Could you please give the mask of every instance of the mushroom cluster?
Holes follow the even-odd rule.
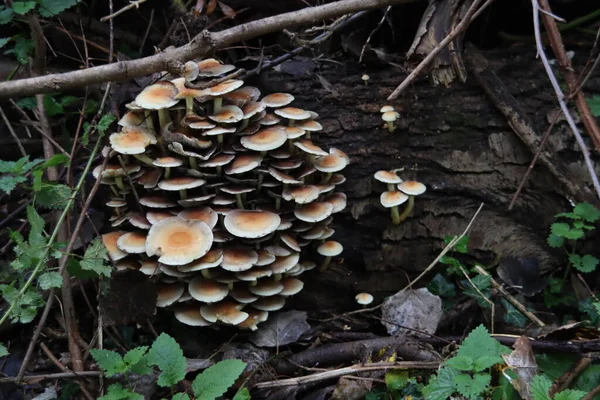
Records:
[[[330,226],[333,215],[346,208],[346,196],[335,188],[346,180],[340,173],[349,163],[349,157],[336,147],[326,151],[311,141],[311,134],[323,130],[316,113],[290,106],[294,98],[291,94],[275,93],[262,97],[259,90],[235,79],[235,67],[212,59],[186,63],[184,76],[160,81],[143,89],[118,123],[121,130],[110,135],[110,145],[102,153],[110,159],[104,171],[99,165],[94,171],[110,189],[112,195],[106,205],[114,210],[110,221],[115,230],[101,236],[115,269],[134,268],[149,276],[156,282],[158,294],[157,307],[173,307],[176,318],[184,324],[202,326],[220,323],[253,330],[273,311],[283,308],[287,297],[298,293],[303,287],[301,274],[316,267],[311,258],[315,252],[323,255],[321,268],[326,268],[331,258],[341,253],[341,244],[328,240],[335,232]]]
[[[382,169],[374,174],[375,180],[386,184],[388,190],[382,193],[380,197],[380,202],[383,207],[391,209],[391,216],[393,224],[397,225],[406,219],[414,207],[414,198],[426,192],[426,187],[423,183],[416,181],[404,181],[397,175],[396,170],[387,171]],[[408,203],[403,212],[400,214],[398,207],[407,201]]]
[[[384,105],[380,110],[381,115],[382,119],[386,123],[386,127],[390,133],[394,131],[396,127],[395,127],[394,123],[401,115],[396,111],[395,111],[394,107],[389,105]]]

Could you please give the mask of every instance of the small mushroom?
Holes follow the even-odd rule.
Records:
[[[368,86],[368,80],[369,82],[370,76],[367,74],[363,74],[361,78],[366,86],[367,84]]]
[[[372,295],[368,293],[363,292],[356,295],[355,298],[356,302],[364,307],[372,303],[374,299]]]
[[[160,81],[143,89],[138,95],[135,100],[136,104],[144,109],[151,110],[158,110],[159,117],[159,121],[161,129],[167,125],[170,121],[170,117],[167,109],[173,106],[179,102],[179,100],[175,98],[179,92],[173,83],[166,81]]]
[[[382,114],[382,120],[386,122],[386,125],[389,132],[393,132],[395,129],[394,122],[399,118],[399,114],[395,111],[387,111]]]
[[[199,187],[205,184],[207,182],[203,179],[190,177],[185,176],[181,177],[166,179],[158,183],[158,187],[163,190],[168,191],[179,191],[181,199],[187,199],[187,190]]]
[[[321,255],[325,256],[325,260],[321,265],[319,269],[321,272],[326,270],[330,262],[332,257],[337,256],[343,252],[343,246],[339,242],[333,241],[327,241],[319,246],[316,251]]]
[[[402,214],[399,215],[399,221],[398,223],[406,219],[414,207],[414,197],[423,194],[426,190],[426,186],[418,181],[405,181],[399,184],[398,184],[397,188],[408,196],[408,203]]]
[[[181,159],[169,156],[167,157],[163,157],[153,160],[152,165],[160,167],[165,168],[165,176],[164,174],[165,179],[169,179],[170,177],[171,168],[176,167],[183,165],[183,161]]]
[[[380,199],[380,203],[386,208],[391,208],[391,214],[393,225],[397,225],[401,222],[400,215],[398,210],[398,206],[409,200],[409,197],[403,193],[398,191],[388,191],[381,194]]]

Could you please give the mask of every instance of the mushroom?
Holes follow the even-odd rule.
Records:
[[[207,89],[202,90],[204,95],[209,95],[213,97],[213,115],[218,114],[222,106],[222,102],[223,98],[221,96],[231,92],[241,87],[244,82],[240,80],[227,80]],[[200,74],[202,77],[202,67],[200,67]]]
[[[200,312],[200,307],[196,305],[187,305],[185,306],[177,306],[174,312],[175,318],[182,323],[186,325],[195,326],[208,326],[212,323],[203,318]]]
[[[367,74],[363,74],[361,78],[366,86],[367,84],[368,86],[368,80],[369,82],[370,76]]]
[[[360,293],[355,296],[356,302],[364,307],[372,303],[374,299],[372,295],[368,293],[362,292],[364,293]]]
[[[380,203],[386,208],[391,208],[391,216],[393,224],[398,225],[401,221],[400,216],[397,205],[398,206],[409,200],[409,197],[403,193],[398,191],[387,191],[382,193],[380,197]]]
[[[330,154],[325,156],[319,157],[314,161],[314,166],[318,171],[326,173],[323,178],[321,183],[327,183],[331,177],[333,172],[338,172],[344,169],[348,164],[348,160],[345,158],[335,154]]]
[[[169,157],[163,157],[153,160],[152,163],[155,166],[165,168],[165,179],[170,179],[170,169],[173,167],[178,167],[183,165],[183,160],[175,157],[167,156]]]
[[[167,125],[170,122],[170,118],[167,109],[177,104],[179,100],[175,98],[179,92],[176,87],[172,82],[164,81],[160,81],[143,89],[137,96],[135,100],[136,104],[146,110],[158,110],[159,122],[161,129]],[[151,120],[151,117],[148,113],[146,114],[147,120]]]
[[[395,111],[387,111],[382,114],[382,120],[386,122],[386,125],[389,132],[393,132],[395,129],[394,122],[399,118],[399,114]]]
[[[337,256],[343,252],[343,246],[339,242],[333,241],[327,241],[319,246],[316,251],[321,255],[325,256],[325,260],[321,265],[319,269],[321,272],[326,270],[330,262],[332,257]]]
[[[408,203],[402,214],[398,216],[399,221],[398,223],[406,219],[414,207],[414,197],[423,194],[426,190],[426,186],[418,181],[405,181],[398,184],[397,188],[408,196]]]
[[[190,177],[185,176],[181,177],[166,179],[158,183],[158,187],[163,190],[168,191],[179,191],[181,199],[187,199],[187,190],[199,187],[205,184],[207,182],[203,179]]]
[[[395,191],[395,185],[401,183],[402,179],[393,171],[380,170],[382,171],[378,171],[374,174],[374,178],[378,181],[387,184],[388,191]]]
[[[123,231],[114,231],[101,236],[103,243],[107,251],[108,256],[112,262],[116,262],[126,257],[128,253],[120,249],[117,244],[118,239],[123,235],[127,233]]]
[[[248,313],[241,311],[243,304],[239,304],[236,302],[229,300],[225,300],[218,303],[209,305],[205,305],[200,308],[201,315],[207,320],[211,322],[215,322],[220,321],[226,324],[235,325],[241,324],[244,321],[249,317]]]
[[[157,298],[156,307],[166,307],[173,304],[180,299],[183,294],[185,290],[183,283],[157,283],[156,286]]]
[[[228,286],[224,284],[206,279],[202,276],[198,276],[191,280],[188,287],[188,290],[190,294],[195,300],[207,303],[214,303],[225,299],[229,292]]]
[[[227,231],[236,237],[253,239],[263,237],[275,231],[281,222],[281,218],[277,214],[266,211],[234,210],[226,214],[224,221],[224,226]]]

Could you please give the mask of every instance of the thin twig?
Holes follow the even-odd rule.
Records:
[[[111,14],[101,18],[100,20],[101,22],[105,22],[111,19],[116,17],[121,14],[133,8],[134,8],[138,9],[140,4],[141,4],[147,1],[148,0],[130,0],[130,4],[124,7],[116,12],[112,13]]]
[[[0,109],[0,116],[1,116],[9,131],[13,137],[19,150],[24,157],[28,155],[20,141],[10,122],[6,116],[1,106]]]
[[[459,266],[460,271],[461,271],[471,285],[484,301],[488,303],[491,307],[491,318],[490,322],[491,326],[491,334],[495,333],[494,327],[495,315],[495,304],[482,293],[478,287],[474,283],[468,274],[462,266]]]
[[[391,9],[391,6],[388,6],[385,11],[381,19],[375,28],[372,30],[367,39],[362,47],[358,62],[361,63],[366,48],[369,44],[372,38],[372,37],[381,27]]]
[[[98,371],[85,371],[80,373],[70,372],[66,372],[46,374],[32,375],[24,376],[19,380],[15,377],[10,377],[0,378],[0,383],[7,383],[24,381],[25,382],[34,381],[38,381],[52,379],[76,379],[86,377],[96,377],[102,374]]]

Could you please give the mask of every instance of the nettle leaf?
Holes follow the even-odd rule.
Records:
[[[569,260],[573,266],[575,268],[581,272],[587,273],[592,272],[595,270],[598,264],[599,260],[595,257],[591,255],[587,254],[582,256],[575,254],[569,255]]]
[[[250,400],[251,398],[251,396],[249,390],[245,387],[244,387],[236,393],[232,400]]]
[[[107,251],[100,239],[101,238],[96,238],[88,247],[85,252],[83,258],[80,262],[80,266],[82,270],[93,271],[99,276],[103,275],[109,278],[113,269],[105,261]]]
[[[579,203],[574,207],[573,212],[579,216],[583,219],[588,222],[594,222],[600,219],[600,210],[597,209],[592,205],[588,203]]]
[[[464,356],[456,356],[449,359],[445,362],[445,365],[449,366],[458,370],[465,371],[471,371],[473,368],[474,361],[473,357],[462,355]]]
[[[567,239],[572,240],[576,240],[581,238],[584,236],[584,232],[582,229],[572,228],[563,236]]]
[[[128,389],[123,387],[120,383],[116,383],[109,386],[107,392],[104,396],[98,398],[98,400],[144,400],[144,396],[140,394],[133,392]]]
[[[503,363],[502,354],[507,354],[511,352],[511,350],[505,346],[502,345],[491,337],[487,330],[483,325],[480,325],[470,332],[470,333],[460,346],[457,352],[457,356],[465,356],[472,357],[475,361],[480,357],[488,356],[497,357],[497,363]]]
[[[42,290],[48,290],[52,288],[59,288],[62,286],[63,280],[62,276],[57,272],[47,272],[40,275],[38,279],[38,284]]]
[[[48,116],[51,117],[64,114],[64,108],[62,104],[58,102],[54,96],[50,95],[45,95],[43,99],[44,107]]]
[[[141,361],[148,349],[148,346],[140,346],[142,347],[137,347],[132,349],[126,353],[123,359],[128,365],[134,365]]]
[[[12,4],[12,8],[14,12],[20,15],[23,15],[32,10],[36,5],[35,1],[14,1]]]
[[[495,356],[482,356],[477,358],[474,362],[473,366],[472,371],[477,372],[481,372],[491,367],[496,364],[498,364],[498,358]]]
[[[579,400],[583,398],[586,394],[587,393],[579,390],[572,390],[568,389],[558,393],[554,396],[554,400]]]
[[[482,393],[486,390],[490,383],[491,377],[487,374],[476,374],[472,376],[472,377],[466,374],[460,374],[455,377],[453,381],[455,389],[461,394],[466,397],[470,399],[475,399]]]
[[[19,291],[13,284],[9,285],[2,284],[4,285],[0,285],[0,292],[2,292],[2,296],[10,305],[14,307],[12,314],[10,315],[11,321],[25,324],[31,322],[37,314],[37,309],[45,304],[44,299],[38,291],[30,287],[19,297]]]
[[[40,7],[38,11],[41,16],[46,18],[55,16],[67,9],[74,6],[78,4],[82,0],[36,0]]]
[[[160,387],[171,387],[185,378],[186,360],[178,343],[170,336],[163,332],[154,342],[148,353],[148,364],[157,366],[161,371],[157,383]]]
[[[98,365],[98,367],[102,369],[107,377],[113,376],[127,371],[127,366],[124,361],[120,354],[116,352],[111,350],[101,349],[92,349],[90,353]]]
[[[531,391],[534,400],[551,400],[548,394],[548,392],[552,384],[552,382],[547,376],[543,375],[538,375],[533,378],[531,385]]]
[[[423,387],[422,391],[425,400],[447,400],[455,391],[454,378],[460,374],[456,369],[448,367],[443,367],[438,371],[438,375],[432,378],[427,386]]]
[[[431,280],[427,287],[429,291],[433,294],[443,297],[455,297],[456,293],[454,284],[450,283],[442,274],[438,273]]]
[[[560,223],[553,223],[551,226],[551,233],[558,236],[563,237],[564,237],[569,233],[570,229],[570,225],[566,223],[558,222]]]
[[[239,360],[233,359],[228,360],[223,360],[208,368],[195,378],[192,384],[192,389],[197,400],[213,400],[223,395],[231,385],[232,386],[245,369],[247,364]]]
[[[10,194],[17,186],[19,183],[23,183],[27,181],[27,179],[23,176],[13,176],[8,175],[4,176],[0,176],[0,190],[6,193],[6,194]]]
[[[547,240],[547,244],[551,247],[554,248],[558,248],[563,246],[564,242],[564,238],[553,233],[552,233],[548,236]]]
[[[2,48],[12,39],[9,37],[5,37],[7,38],[0,38],[0,48]]]
[[[54,183],[43,183],[35,195],[35,200],[36,204],[42,207],[50,209],[57,209],[61,210],[65,208],[69,199],[73,196],[73,190],[68,186],[64,184]]]
[[[8,350],[1,341],[0,343],[0,357],[3,357],[8,355],[9,354]]]
[[[12,8],[8,8],[2,5],[1,7],[0,5],[0,25],[2,25],[7,24],[11,22],[14,14],[14,12]]]

